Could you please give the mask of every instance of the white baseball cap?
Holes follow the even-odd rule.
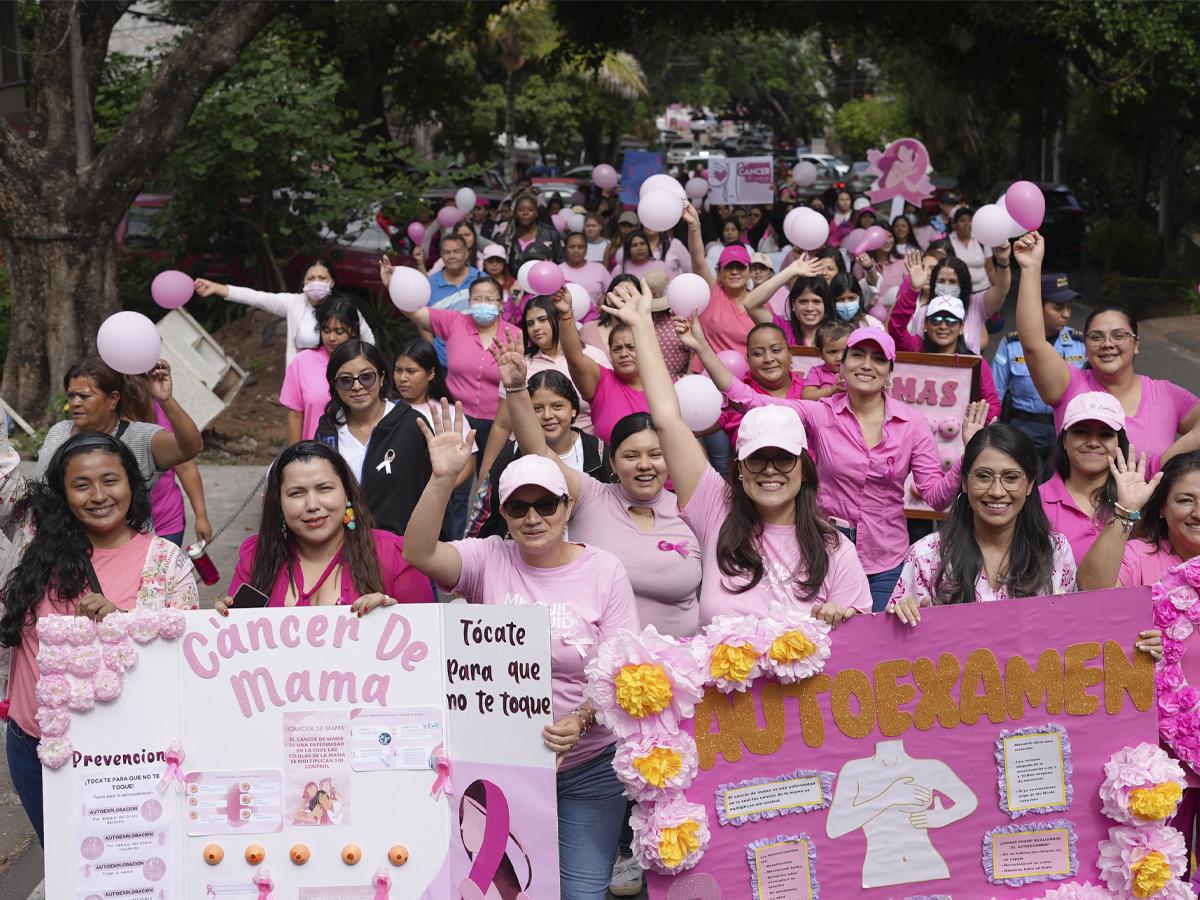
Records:
[[[965,320],[965,310],[963,302],[960,298],[948,296],[936,296],[930,300],[926,312],[926,318],[938,313],[949,313],[961,321]]]

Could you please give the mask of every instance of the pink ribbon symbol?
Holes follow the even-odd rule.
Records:
[[[435,747],[430,756],[429,765],[437,774],[429,795],[439,800],[443,791],[448,798],[454,796],[453,789],[450,781],[451,769],[451,764],[442,743]]]
[[[531,900],[526,890],[532,879],[532,868],[523,846],[511,831],[510,812],[506,796],[499,786],[481,778],[470,785],[460,803],[460,827],[464,848],[473,860],[469,875],[459,883],[459,900],[485,900],[494,886],[502,896],[512,896],[511,891],[515,891],[515,900]],[[525,856],[525,863],[529,867],[527,877],[523,879],[512,863],[512,858],[507,855],[510,837]]]
[[[688,539],[681,539],[678,543],[672,544],[665,540],[660,540],[656,547],[661,551],[667,552],[674,551],[684,558],[688,558]]]
[[[181,770],[181,765],[185,757],[184,751],[181,743],[177,741],[170,745],[165,755],[167,766],[156,789],[160,792],[165,791],[172,781],[176,781],[176,790],[181,791],[183,787],[183,780]]]
[[[373,877],[373,882],[376,892],[373,900],[389,900],[391,883],[390,875],[384,868],[378,868]]]
[[[268,868],[263,867],[258,870],[252,880],[258,889],[258,900],[273,900],[273,896],[274,883]]]

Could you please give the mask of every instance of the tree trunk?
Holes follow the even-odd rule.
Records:
[[[506,148],[505,152],[506,176],[510,184],[515,186],[517,177],[515,154],[515,137],[514,133],[515,121],[515,80],[513,71],[508,71],[506,75],[505,94],[505,122]]]

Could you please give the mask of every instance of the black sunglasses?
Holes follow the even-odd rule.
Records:
[[[749,456],[741,462],[749,473],[757,474],[764,471],[768,462],[779,474],[787,474],[793,470],[798,460],[798,456],[784,451],[770,457],[760,456],[756,454]]]
[[[518,520],[525,519],[531,507],[543,518],[548,518],[556,513],[559,506],[565,498],[558,496],[544,496],[533,502],[511,499],[505,501],[502,505],[503,512],[510,518]]]
[[[958,317],[945,313],[937,313],[928,317],[928,321],[934,324],[945,325],[953,325],[958,324],[962,321]]]
[[[336,387],[342,391],[350,391],[354,386],[356,382],[365,390],[369,390],[373,388],[380,378],[381,373],[374,371],[369,371],[356,376],[346,374],[338,375],[334,380]]]

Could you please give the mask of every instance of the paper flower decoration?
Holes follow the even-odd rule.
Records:
[[[42,739],[39,743],[37,749],[38,756],[43,765],[49,768],[60,768],[70,759],[73,751],[73,745],[67,737],[51,737]]]
[[[694,866],[704,852],[710,837],[706,812],[703,806],[688,801],[680,795],[662,802],[641,804],[634,808],[631,818],[634,857],[641,866],[665,874],[674,874]]]
[[[754,616],[738,616],[729,615],[715,617],[706,628],[701,640],[707,649],[705,677],[712,685],[724,693],[747,690],[753,680],[762,674],[761,658],[771,646],[771,639],[760,629],[761,619]]]
[[[38,619],[36,626],[36,631],[40,644],[57,644],[66,643],[70,625],[71,617],[61,616],[45,616]]]
[[[790,683],[808,678],[822,670],[831,653],[830,627],[825,623],[811,617],[808,612],[798,607],[774,603],[770,606],[769,617],[761,623],[761,629],[770,642],[763,655],[762,666],[765,673],[773,675],[782,683]]]
[[[584,691],[585,698],[591,700],[599,721],[620,737],[678,733],[680,721],[691,716],[695,705],[702,698],[702,678],[688,645],[659,634],[653,626],[649,626],[639,635],[624,631],[603,642],[585,669],[589,681]]]
[[[94,688],[90,680],[77,680],[71,683],[67,704],[68,708],[75,712],[87,712],[95,707],[95,697]]]
[[[1050,890],[1045,894],[1042,900],[1111,900],[1112,894],[1104,888],[1094,885],[1089,882],[1078,884],[1074,883],[1066,884]]]
[[[635,801],[660,800],[672,792],[684,790],[692,783],[697,771],[698,762],[696,745],[692,737],[684,732],[676,734],[664,734],[630,739],[619,744],[614,760],[614,771],[626,788],[625,794]]]
[[[74,649],[68,664],[68,670],[71,674],[81,678],[86,678],[90,677],[100,670],[103,661],[100,647],[93,644],[88,644]]]
[[[1103,814],[1125,825],[1141,825],[1149,823],[1162,823],[1174,815],[1187,782],[1182,767],[1157,745],[1142,743],[1134,747],[1125,747],[1114,753],[1104,767],[1105,779],[1100,788]]]
[[[168,607],[158,611],[158,636],[164,639],[171,640],[179,638],[184,633],[186,626],[186,616],[184,610]]]
[[[94,640],[96,633],[94,621],[86,616],[66,617],[67,625],[65,633],[67,642],[79,646],[89,644]]]
[[[71,659],[71,651],[69,647],[61,644],[42,644],[39,648],[36,659],[41,675],[60,674],[66,672]]]
[[[1109,838],[1100,842],[1098,863],[1101,875],[1110,890],[1122,896],[1131,895],[1138,898],[1161,897],[1161,892],[1173,879],[1184,875],[1187,865],[1184,835],[1169,826],[1144,826],[1136,828],[1119,826],[1109,829]]]
[[[60,708],[66,705],[70,695],[71,686],[64,674],[43,676],[39,679],[35,691],[36,698],[40,707]]]
[[[122,676],[116,672],[104,668],[93,677],[93,688],[95,699],[104,702],[110,702],[119,697],[123,686]]]
[[[123,640],[127,633],[128,616],[112,614],[107,616],[96,624],[96,634],[103,643],[117,643]]]
[[[1181,663],[1186,646],[1185,641],[1200,618],[1200,597],[1193,582],[1200,580],[1200,566],[1193,565],[1194,559],[1164,574],[1152,591],[1155,624],[1163,630],[1163,659],[1156,669],[1155,676],[1158,704],[1160,733],[1177,757],[1194,771],[1200,772],[1200,692],[1188,684]]]
[[[127,619],[127,628],[129,636],[139,643],[147,643],[159,636],[160,618],[160,611],[147,608],[137,608],[125,614]]]
[[[38,710],[35,716],[43,738],[52,737],[59,737],[65,734],[70,724],[70,715],[65,709],[44,707]]]

